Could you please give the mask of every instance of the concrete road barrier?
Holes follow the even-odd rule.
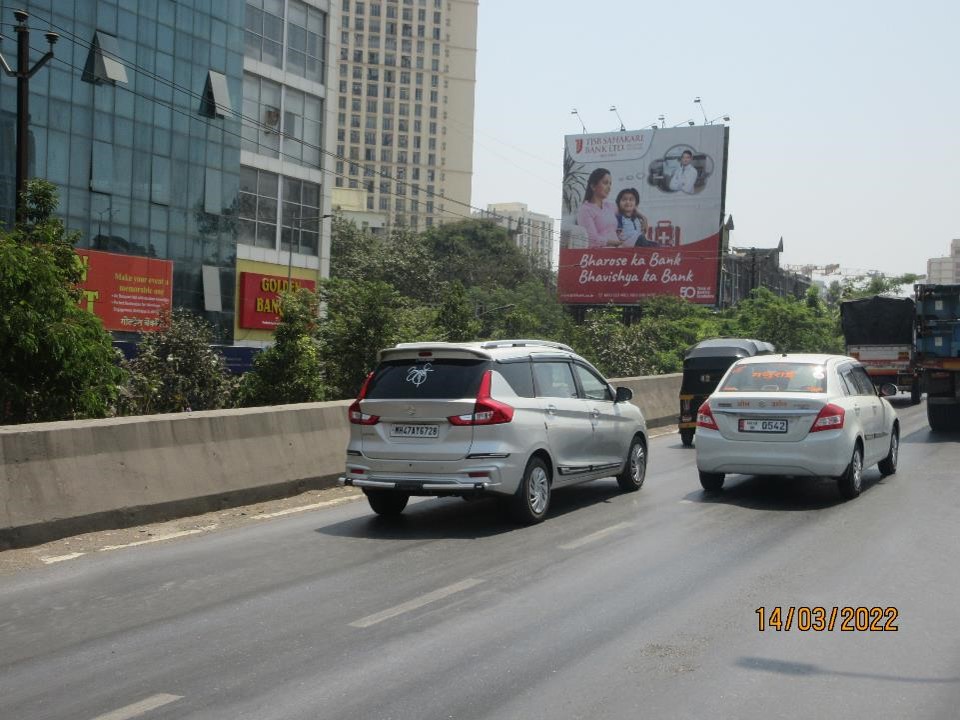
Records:
[[[45,423],[0,427],[0,549],[31,545],[74,534],[184,516],[293,494],[309,489],[330,486],[342,470],[349,429],[346,413],[350,400],[329,402],[96,420]],[[651,428],[676,421],[680,374],[613,380],[614,385],[630,387]]]

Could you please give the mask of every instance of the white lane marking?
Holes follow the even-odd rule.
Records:
[[[683,499],[679,501],[679,503],[686,504],[695,504],[694,501],[687,499]]]
[[[147,539],[126,544],[105,546],[97,550],[101,552],[138,546],[196,534],[206,532],[209,528],[197,528],[197,529],[181,531],[165,535],[159,535]]]
[[[359,499],[359,495],[334,499],[303,506],[262,514],[250,516],[254,519],[264,519],[277,517],[321,508],[334,506]]]
[[[156,694],[138,702],[98,716],[91,720],[127,720],[144,714],[152,710],[173,702],[182,698],[183,696],[172,695],[168,694]]]
[[[40,560],[46,564],[50,564],[70,560],[84,555],[86,552],[75,552],[73,553],[56,556],[41,556]]]
[[[484,582],[482,579],[469,578],[459,582],[431,592],[409,601],[383,611],[365,617],[348,624],[353,627],[365,628],[391,618],[416,609],[454,594],[471,588]]]
[[[632,524],[624,522],[600,530],[574,541],[559,546],[560,549],[567,550],[575,549],[587,544],[593,542],[619,530],[631,527]]]

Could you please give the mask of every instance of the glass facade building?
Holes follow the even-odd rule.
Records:
[[[78,247],[173,261],[173,305],[195,311],[215,326],[221,342],[234,343],[237,333],[239,270],[244,261],[258,262],[285,278],[289,266],[318,278],[325,267],[321,220],[330,204],[323,184],[328,1],[324,0],[23,0],[14,6],[0,2],[0,29],[4,38],[0,50],[11,64],[16,60],[15,8],[29,12],[32,63],[45,51],[44,32],[59,33],[54,58],[30,79],[29,176],[48,179],[60,189],[60,214],[69,229],[82,232]],[[0,221],[12,225],[14,210],[16,78],[0,77]]]

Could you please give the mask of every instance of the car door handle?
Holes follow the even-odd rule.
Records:
[[[552,415],[556,414],[556,410],[557,410],[556,406],[551,404],[552,405],[547,405],[547,412]]]
[[[591,409],[590,413],[592,417],[597,418],[599,417],[600,413],[596,408],[592,409]]]

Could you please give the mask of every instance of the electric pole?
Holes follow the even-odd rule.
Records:
[[[15,10],[14,15],[18,23],[15,28],[17,35],[17,70],[12,70],[4,57],[0,53],[0,65],[6,74],[17,79],[16,183],[15,193],[16,221],[18,225],[25,221],[25,206],[23,197],[26,187],[28,167],[29,97],[29,79],[45,64],[54,57],[53,48],[59,37],[57,33],[49,32],[44,34],[51,48],[31,69],[29,57],[29,29],[27,25],[28,13],[22,10]]]

